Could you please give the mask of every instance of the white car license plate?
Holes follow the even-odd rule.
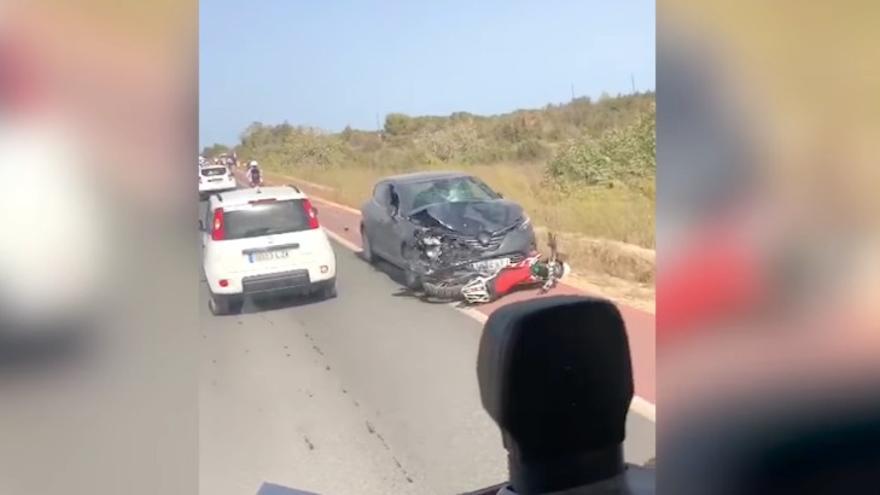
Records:
[[[485,260],[476,262],[471,265],[474,270],[485,273],[494,273],[509,265],[510,265],[510,258],[502,258],[498,259]]]
[[[258,262],[270,261],[280,259],[284,259],[289,258],[290,252],[289,250],[276,250],[274,251],[265,251],[253,253],[252,252],[249,256],[251,263]]]

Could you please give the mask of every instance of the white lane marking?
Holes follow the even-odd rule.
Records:
[[[361,248],[356,245],[352,242],[344,238],[338,234],[324,227],[323,229],[326,234],[335,241],[347,248],[357,253],[361,253]]]
[[[336,189],[325,185],[319,184],[301,179],[290,175],[278,174],[278,176],[297,182],[307,185],[314,188],[327,191],[332,191]]]
[[[656,423],[656,405],[639,396],[635,395],[631,402],[631,411],[635,412],[653,423]]]
[[[317,202],[326,204],[360,216],[361,216],[361,212],[358,210],[345,205],[314,196],[309,196],[312,200]]]
[[[459,303],[451,303],[450,307],[478,321],[483,324],[488,320],[488,315],[485,314],[476,309],[472,308],[465,307],[461,307],[457,305]]]
[[[354,208],[316,196],[310,195],[306,195],[313,201],[326,204],[345,211],[361,216],[361,212]],[[249,184],[235,176],[239,186],[245,187],[249,187]],[[297,180],[313,187],[318,187],[315,184],[305,181]],[[332,188],[322,187],[322,189],[329,190]]]
[[[297,178],[297,177],[286,175],[279,175],[282,177],[290,180],[295,183],[300,183],[319,190],[331,192],[335,190],[334,188]],[[348,212],[356,214],[360,216],[360,211],[352,207],[315,196],[309,195],[312,200],[330,205]]]

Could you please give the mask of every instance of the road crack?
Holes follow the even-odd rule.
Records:
[[[303,438],[309,450],[315,450],[315,446],[306,435],[303,435]]]

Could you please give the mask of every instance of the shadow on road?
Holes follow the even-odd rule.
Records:
[[[388,262],[383,260],[378,260],[371,264],[373,269],[386,275],[386,276],[401,287],[396,292],[392,293],[392,297],[408,297],[417,299],[424,303],[433,304],[449,304],[455,301],[431,298],[420,291],[411,289],[406,286],[405,278],[402,270]],[[461,301],[457,306],[462,307],[468,306]],[[361,254],[357,256],[365,261]]]
[[[290,488],[270,483],[263,483],[256,495],[318,495],[314,493]]]
[[[306,295],[304,296],[292,295],[258,298],[246,298],[242,307],[241,314],[251,314],[269,311],[284,309],[309,305],[318,303],[327,300],[317,295]]]
[[[402,270],[394,265],[382,259],[377,259],[375,262],[371,263],[364,259],[361,251],[356,256],[372,267],[374,270],[382,273],[389,277],[395,283],[405,288],[406,284],[404,275]]]

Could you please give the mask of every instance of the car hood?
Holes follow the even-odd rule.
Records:
[[[481,232],[494,233],[511,227],[524,220],[523,209],[515,203],[507,200],[493,200],[491,201],[453,202],[432,204],[419,209],[409,215],[414,223],[424,226],[430,226],[435,223],[454,231],[468,235],[475,235]]]

